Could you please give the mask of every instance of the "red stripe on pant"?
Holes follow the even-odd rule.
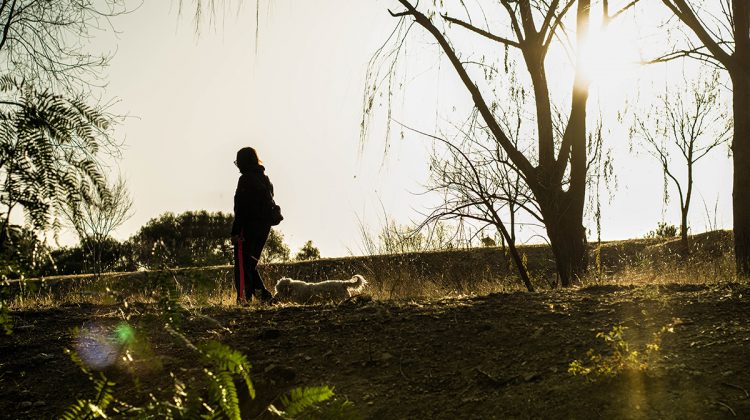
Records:
[[[240,232],[240,237],[238,241],[238,252],[239,274],[239,289],[238,293],[240,302],[245,302],[245,284],[244,261],[243,247],[244,237],[244,230]]]

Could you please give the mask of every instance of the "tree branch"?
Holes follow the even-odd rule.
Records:
[[[557,26],[561,26],[563,17],[566,15],[570,8],[575,2],[575,0],[569,0],[563,8],[559,15],[555,19],[546,35],[546,38],[543,44],[543,47],[546,51],[551,43],[557,30]]]
[[[507,0],[501,0],[501,3],[505,8],[511,20],[511,25],[520,43],[524,43],[525,39],[516,15],[515,12],[510,5],[510,2]]]
[[[517,48],[521,47],[520,43],[515,41],[504,38],[493,34],[485,30],[476,27],[470,24],[458,19],[451,17],[446,14],[443,14],[442,17],[449,22],[458,25],[487,38],[494,41]]]
[[[733,57],[721,47],[721,41],[713,38],[700,20],[695,14],[689,4],[684,0],[661,0],[681,21],[691,29],[716,60],[723,64],[726,68],[733,67]]]
[[[546,34],[554,17],[554,13],[558,6],[560,0],[553,0],[549,7],[546,15],[539,32],[541,37],[544,38],[546,37]]]
[[[401,12],[395,13],[388,9],[389,14],[393,17],[400,17],[412,15],[412,13],[408,11]]]
[[[420,12],[407,0],[398,0],[415,19],[416,23],[425,28],[436,39],[457,72],[460,78],[471,95],[474,103],[493,134],[498,141],[505,150],[509,157],[520,170],[525,173],[528,179],[534,179],[535,169],[525,156],[515,147],[499,126],[477,86],[473,82],[461,63],[455,52],[441,32],[432,23],[425,15]]]
[[[617,18],[617,17],[636,5],[641,0],[634,0],[610,16],[608,13],[605,15],[605,19],[607,23]]]
[[[16,0],[14,0],[8,12],[8,18],[3,29],[2,38],[0,41],[0,51],[3,48],[8,38],[8,34],[10,29],[12,20],[15,15],[14,15]]]

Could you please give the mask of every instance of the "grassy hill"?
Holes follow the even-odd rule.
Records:
[[[368,294],[377,299],[383,299],[472,294],[485,294],[491,292],[524,290],[508,254],[499,247],[358,257],[331,258],[312,261],[262,265],[260,269],[270,289],[281,276],[313,281],[335,278],[349,278],[354,274],[363,274],[370,284]],[[590,273],[580,284],[627,284],[665,282],[700,283],[730,280],[733,276],[732,238],[730,231],[717,231],[691,236],[692,255],[686,259],[679,257],[679,239],[639,239],[590,244]],[[6,289],[16,300],[16,304],[23,306],[30,302],[56,304],[63,302],[112,302],[125,296],[140,300],[153,301],[165,281],[176,282],[182,293],[201,303],[232,304],[233,274],[231,265],[213,267],[187,268],[159,271],[123,273],[107,273],[100,276],[91,275],[59,276],[8,282]],[[525,256],[533,282],[538,289],[550,289],[556,280],[553,257],[548,245],[519,246],[519,251]]]

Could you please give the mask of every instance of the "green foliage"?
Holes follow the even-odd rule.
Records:
[[[295,257],[295,261],[307,261],[320,259],[321,257],[319,249],[313,245],[312,241],[307,241],[303,247],[300,250]]]
[[[611,354],[607,355],[597,353],[591,348],[587,353],[588,362],[576,360],[570,363],[568,371],[570,374],[583,376],[590,380],[600,376],[615,376],[624,371],[644,371],[648,369],[651,362],[661,348],[661,336],[666,332],[674,332],[671,324],[663,327],[653,335],[652,341],[646,344],[643,351],[631,350],[631,345],[623,338],[623,333],[626,328],[621,325],[615,325],[609,333],[600,332],[595,336],[602,339],[611,350]]]
[[[492,238],[484,236],[482,237],[481,237],[480,241],[483,247],[493,247],[497,246],[496,241]]]
[[[266,242],[260,260],[262,263],[283,262],[290,260],[290,250],[286,244],[284,244],[284,238],[282,233],[276,230],[271,229],[269,237]]]
[[[115,414],[125,411],[136,413],[143,418],[217,418],[240,419],[239,400],[234,380],[237,375],[242,379],[251,398],[255,398],[255,391],[249,375],[250,363],[243,354],[223,344],[213,341],[198,345],[193,344],[189,338],[179,332],[179,325],[185,310],[179,303],[179,290],[173,277],[163,276],[159,279],[162,295],[160,302],[165,320],[165,329],[182,343],[184,347],[197,353],[203,364],[204,379],[208,384],[207,399],[202,391],[206,388],[196,379],[186,383],[170,373],[174,381],[174,389],[168,398],[159,398],[152,392],[150,402],[141,407],[133,407],[117,398],[114,389],[115,384],[107,380],[106,376],[100,372],[97,379],[74,351],[66,350],[73,361],[95,383],[96,399],[79,400],[68,409],[63,417],[68,419],[107,417],[110,406]],[[135,330],[128,323],[120,323],[114,331],[114,338],[123,347],[119,350],[128,356],[131,347],[142,345]]]
[[[0,327],[7,336],[13,333],[13,323],[10,313],[9,304],[12,299],[8,279],[23,279],[28,276],[41,273],[43,264],[49,254],[47,246],[39,240],[33,231],[24,227],[10,224],[5,230],[7,234],[5,244],[0,251]]]
[[[94,379],[96,397],[93,399],[79,400],[73,405],[68,408],[61,418],[65,420],[75,420],[89,418],[108,418],[106,413],[110,404],[115,400],[112,391],[115,383],[109,381],[102,374],[100,379]]]
[[[29,277],[70,274],[78,274],[95,272],[95,264],[107,271],[132,271],[136,269],[134,262],[130,255],[130,249],[127,243],[122,243],[110,237],[97,240],[98,263],[94,261],[91,240],[85,239],[77,246],[52,249],[38,238],[35,232],[22,226],[10,225],[6,230],[7,235],[4,248],[0,254],[0,276],[10,279]]]
[[[199,353],[205,366],[202,370],[208,383],[208,399],[204,395],[203,386],[198,378],[186,383],[177,378],[173,373],[169,373],[174,380],[174,387],[170,396],[162,399],[156,396],[157,392],[150,394],[151,401],[140,407],[131,406],[117,397],[114,388],[116,384],[108,380],[100,371],[96,377],[74,351],[66,350],[75,364],[86,374],[94,384],[95,398],[79,400],[68,408],[63,416],[64,419],[103,418],[127,412],[141,418],[213,418],[240,419],[239,399],[234,381],[236,375],[241,377],[251,398],[256,397],[249,374],[250,364],[244,355],[218,342],[209,342],[196,347],[185,336],[168,327],[168,331],[181,338],[186,347]],[[124,344],[132,343],[136,341],[132,336]]]
[[[231,419],[240,419],[239,401],[233,377],[238,374],[243,380],[251,398],[255,398],[255,391],[249,375],[250,364],[244,355],[216,341],[211,341],[198,347],[202,354],[205,361],[211,364],[211,368],[204,368],[204,372],[210,380],[209,393],[211,406],[217,406],[221,408],[221,412]]]
[[[11,279],[34,276],[43,272],[45,266],[49,260],[50,251],[46,245],[37,236],[31,229],[16,225],[9,225],[6,230],[5,245],[0,253],[0,276]]]
[[[220,212],[214,213],[203,211],[192,212],[190,211],[177,215],[168,212],[148,221],[130,241],[132,245],[139,265],[145,268],[151,269],[219,265],[232,263],[232,252],[230,238],[232,216]]]
[[[668,224],[665,222],[660,222],[655,230],[649,232],[644,236],[648,238],[668,239],[677,236],[678,228],[674,225]]]
[[[101,267],[102,271],[132,271],[137,270],[129,243],[123,243],[109,237],[96,241],[95,245],[88,239],[84,239],[80,245],[71,247],[63,247],[55,249],[49,252],[49,257],[42,269],[40,274],[47,275],[79,274],[96,272],[96,266]],[[93,246],[97,246],[98,262],[96,262],[91,250]]]
[[[318,387],[312,387],[296,388],[291,390],[289,395],[285,395],[280,398],[283,409],[278,408],[272,404],[268,408],[268,412],[285,419],[315,418],[318,419],[353,419],[359,417],[355,411],[352,403],[348,401],[335,399],[333,390],[326,386],[320,386]]]
[[[22,207],[28,222],[36,230],[43,230],[51,226],[58,226],[57,213],[67,203],[91,200],[93,192],[104,193],[106,189],[106,182],[98,161],[100,149],[113,145],[109,137],[110,118],[94,107],[89,106],[81,98],[69,98],[54,94],[46,90],[40,91],[30,84],[5,76],[0,79],[0,97],[10,104],[0,109],[0,202],[6,209],[1,234],[8,225],[9,214],[16,207]],[[0,250],[5,239],[5,235],[0,235]]]
[[[333,391],[329,388],[324,386],[320,387],[296,388],[291,391],[289,397],[283,395],[281,401],[284,406],[286,414],[291,417],[297,416],[317,404],[327,400],[333,396]]]
[[[129,241],[134,253],[137,265],[149,269],[185,267],[196,267],[233,264],[233,249],[230,239],[233,216],[222,212],[211,213],[206,211],[189,211],[177,215],[168,212],[147,222]],[[289,249],[283,243],[283,235],[272,229],[261,257],[263,262],[284,261],[289,259]]]

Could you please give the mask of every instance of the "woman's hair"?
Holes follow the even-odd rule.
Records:
[[[244,147],[237,152],[236,160],[235,163],[242,173],[262,166],[262,162],[259,158],[255,149],[251,147]]]

